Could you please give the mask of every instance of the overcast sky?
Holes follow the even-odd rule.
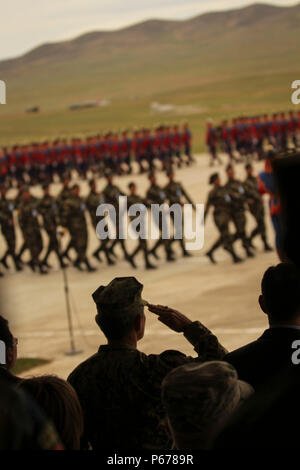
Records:
[[[17,56],[45,42],[53,42],[65,39],[70,39],[81,34],[94,30],[104,30],[117,29],[149,18],[174,19],[185,19],[209,11],[223,10],[248,5],[256,2],[249,0],[0,0],[1,10],[0,45],[0,59]],[[261,3],[268,3],[285,6],[296,4],[296,0],[255,0]]]

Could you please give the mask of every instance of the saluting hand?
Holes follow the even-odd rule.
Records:
[[[183,332],[187,326],[188,326],[193,322],[184,315],[178,311],[171,308],[167,306],[148,304],[148,309],[154,314],[158,315],[158,320],[167,326],[174,331],[179,332]]]

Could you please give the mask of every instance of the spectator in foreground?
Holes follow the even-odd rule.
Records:
[[[57,433],[53,426],[30,397],[14,386],[9,384],[0,378],[0,450],[63,450],[63,446]]]
[[[165,413],[161,401],[161,382],[170,370],[188,362],[222,359],[226,352],[212,333],[199,322],[193,322],[179,312],[166,307],[150,305],[141,298],[143,286],[133,277],[116,278],[107,286],[101,286],[92,294],[97,307],[96,322],[108,340],[108,345],[101,345],[97,353],[79,365],[71,374],[68,379],[77,392],[83,409],[85,424],[85,438],[95,450],[111,448],[116,449],[168,449],[172,445],[163,425]],[[169,350],[159,354],[146,355],[137,349],[137,342],[144,337],[145,321],[144,306],[148,304],[148,309],[157,315],[159,320],[174,331],[182,333],[193,346],[198,354],[198,358],[188,357],[178,351]]]
[[[181,366],[171,371],[164,379],[162,383],[162,400],[167,413],[167,426],[172,437],[175,449],[184,450],[208,450],[213,448],[214,441],[238,407],[254,392],[253,388],[248,384],[239,380],[236,371],[229,363],[218,361],[212,361],[202,364],[192,363]]]
[[[83,416],[81,407],[76,393],[72,386],[64,380],[55,376],[48,375],[21,380],[19,387],[30,395],[40,407],[47,417],[53,422],[66,450],[79,450],[81,437],[83,433]]]
[[[11,373],[11,370],[14,366],[16,362],[17,358],[17,348],[18,340],[13,335],[10,330],[8,322],[3,316],[0,316],[0,340],[5,346],[5,363],[0,363],[0,379],[4,380],[8,383],[12,385],[16,385],[20,379]]]
[[[268,318],[269,323],[269,327],[257,340],[238,349],[226,355],[224,360],[230,363],[234,366],[238,373],[239,378],[248,382],[256,389],[256,388],[286,366],[292,365],[292,355],[294,351],[292,345],[295,340],[300,340],[300,271],[294,264],[288,263],[281,263],[276,266],[268,268],[263,277],[261,285],[261,294],[259,297],[259,303],[261,308]]]
[[[300,409],[299,397],[300,383],[300,377],[298,369],[294,367],[288,366],[283,369],[269,380],[248,400],[240,407],[225,428],[218,437],[215,443],[215,448],[220,449],[246,449],[250,450],[255,449],[273,449],[278,452],[278,449],[299,449],[299,431]]]

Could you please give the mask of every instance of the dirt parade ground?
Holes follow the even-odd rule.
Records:
[[[19,340],[19,357],[36,357],[51,360],[49,364],[37,367],[24,374],[28,375],[53,373],[66,378],[76,365],[95,352],[105,339],[94,321],[96,310],[91,297],[92,292],[100,285],[109,283],[115,276],[135,276],[144,286],[143,297],[150,302],[167,305],[181,311],[193,320],[200,320],[215,333],[226,348],[231,350],[256,338],[267,326],[266,316],[260,310],[257,299],[259,294],[261,276],[267,267],[278,262],[276,252],[264,253],[262,241],[258,237],[253,241],[257,248],[255,257],[237,265],[232,264],[229,254],[221,248],[215,254],[217,265],[211,264],[205,253],[218,236],[211,213],[206,220],[204,247],[199,251],[193,251],[191,258],[182,258],[179,243],[174,243],[177,261],[166,263],[163,249],[159,249],[160,261],[153,260],[159,269],[145,271],[141,252],[136,259],[138,267],[135,271],[118,251],[119,258],[115,266],[107,266],[105,262],[99,263],[90,256],[91,262],[98,270],[92,273],[80,272],[73,267],[67,269],[76,348],[82,351],[79,355],[70,356],[65,354],[70,348],[63,279],[54,254],[50,255],[49,262],[53,267],[48,275],[35,274],[27,267],[21,272],[7,271],[1,280],[2,314],[10,320],[13,333]],[[145,337],[139,344],[139,348],[146,353],[158,353],[166,349],[176,349],[195,356],[192,346],[181,335],[171,331],[157,320],[155,316],[146,310],[147,323]],[[220,172],[222,183],[225,182],[225,165],[209,168],[207,155],[198,155],[196,165],[176,171],[176,179],[181,182],[196,204],[204,203],[210,187],[208,183],[209,175],[216,170]],[[114,183],[127,193],[127,185],[132,180],[136,181],[138,194],[144,195],[148,186],[148,177],[144,174],[116,177]],[[268,201],[266,197],[266,218],[269,242],[274,248],[274,236],[268,209]],[[90,224],[89,241],[89,255],[99,243]],[[245,178],[244,164],[236,164],[236,176],[241,179]],[[251,230],[255,224],[251,214],[247,213],[247,232]],[[88,194],[88,182],[80,182],[82,197]],[[165,174],[158,172],[158,184],[165,185],[167,181]],[[235,245],[239,256],[246,258],[241,245],[239,241]],[[264,168],[262,162],[254,164],[256,173]],[[97,188],[99,192],[105,185],[104,179],[99,179]],[[54,195],[59,191],[61,185],[55,184],[51,190]],[[130,252],[137,242],[131,240],[127,242]],[[33,195],[41,196],[41,188],[34,188]],[[19,228],[17,234],[19,247],[22,241]],[[1,253],[5,250],[4,241],[1,236]],[[6,196],[14,195],[12,190]],[[227,163],[225,155],[222,162]]]

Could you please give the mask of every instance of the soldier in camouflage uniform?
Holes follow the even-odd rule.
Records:
[[[191,362],[203,362],[207,360],[222,360],[226,352],[212,333],[198,321],[193,322],[178,311],[162,306],[148,305],[148,309],[159,317],[157,318],[172,330],[183,334],[194,347],[198,357],[188,357],[178,351],[168,350],[160,354],[147,355],[137,350],[137,342],[144,336],[145,322],[144,306],[148,304],[141,297],[143,286],[133,277],[114,278],[108,286],[100,286],[92,295],[97,307],[96,322],[107,338],[109,344],[100,346],[98,352],[82,363],[70,374],[68,380],[77,392],[83,410],[85,423],[84,440],[91,445],[94,450],[101,449],[169,449],[171,443],[163,425],[165,413],[161,400],[161,382],[168,372],[181,365]]]
[[[59,222],[62,226],[63,212],[63,207],[65,200],[67,200],[72,194],[70,186],[70,177],[68,173],[66,173],[63,178],[62,182],[63,186],[62,189],[58,195],[56,200],[57,206],[58,216]],[[62,258],[66,258],[70,261],[73,261],[72,260],[69,255],[69,252],[72,247],[72,239],[71,239],[67,247],[63,253],[62,254]],[[68,227],[64,227],[67,228],[68,230]]]
[[[226,171],[228,178],[225,188],[229,195],[231,200],[231,218],[236,228],[236,232],[234,236],[234,240],[241,239],[243,246],[248,257],[252,257],[254,256],[250,249],[250,243],[249,239],[246,234],[246,223],[245,206],[248,201],[247,197],[243,183],[235,179],[234,167],[230,164],[226,166]]]
[[[0,213],[0,222],[2,233],[6,241],[7,245],[7,249],[4,255],[1,260],[1,262],[6,269],[10,268],[7,263],[7,257],[11,256],[14,262],[17,271],[23,270],[18,260],[16,253],[16,245],[15,228],[13,216],[13,212],[15,208],[15,202],[6,198],[6,189],[3,185],[1,188]]]
[[[167,197],[164,189],[157,185],[156,176],[154,172],[149,173],[150,186],[146,194],[146,201],[148,206],[151,206],[151,204],[155,204],[162,205],[167,201]],[[166,257],[167,261],[175,261],[174,253],[171,247],[172,240],[168,239],[163,239],[162,236],[163,216],[161,213],[159,222],[158,227],[160,231],[160,237],[150,251],[150,252],[156,259],[160,259],[159,258],[156,252],[159,246],[163,245],[166,253]]]
[[[256,228],[251,232],[250,237],[250,243],[253,248],[252,241],[255,236],[260,235],[264,245],[264,250],[267,252],[272,250],[267,241],[266,235],[265,214],[263,202],[258,188],[258,183],[257,179],[253,174],[253,167],[249,162],[245,167],[247,175],[246,179],[244,183],[245,192],[248,199],[248,204],[250,213],[254,216],[257,224]]]
[[[77,256],[73,266],[82,271],[81,263],[85,264],[87,271],[92,272],[96,270],[90,264],[86,255],[88,239],[88,235],[87,224],[85,214],[86,207],[79,195],[80,189],[76,183],[71,190],[71,195],[64,200],[61,212],[61,223],[64,227],[68,227],[71,238],[71,245],[76,252]]]
[[[164,190],[166,194],[166,196],[169,201],[169,205],[177,204],[183,207],[184,204],[183,199],[188,202],[187,203],[191,204],[194,210],[196,209],[194,203],[183,187],[181,183],[174,181],[175,174],[172,168],[166,173],[169,179],[169,183],[165,186]],[[184,236],[184,222],[183,215],[184,217],[183,211],[181,211],[182,219],[182,237],[178,240],[180,244],[182,251],[183,257],[188,257],[192,255],[185,249]],[[171,218],[173,222],[174,228],[174,235],[176,234],[175,221],[175,214],[171,211]]]
[[[50,195],[49,190],[49,184],[45,183],[43,186],[44,196],[39,202],[37,208],[43,219],[43,226],[49,238],[47,250],[42,262],[43,265],[49,268],[51,267],[47,261],[52,251],[56,254],[60,265],[63,269],[68,266],[63,262],[62,257],[60,253],[59,244],[57,238],[58,212],[58,208],[57,203],[54,197]]]
[[[124,239],[118,238],[120,233],[119,216],[119,196],[126,196],[117,186],[113,184],[113,174],[111,170],[107,170],[105,174],[107,180],[107,184],[103,191],[103,195],[105,200],[105,203],[110,204],[113,206],[116,212],[116,238],[112,244],[110,248],[110,253],[114,256],[114,249],[117,244],[120,244],[126,260],[130,263],[132,267],[136,268],[133,258],[129,254],[126,249],[125,243]]]
[[[96,191],[96,182],[93,178],[89,183],[90,188],[90,192],[85,202],[88,212],[89,212],[91,221],[94,228],[96,232],[97,225],[101,219],[100,217],[95,214],[99,205],[105,202],[104,196]],[[109,238],[100,241],[99,247],[94,251],[93,255],[98,261],[102,261],[100,256],[100,252],[103,251],[105,255],[108,264],[112,265],[116,263],[111,259],[109,251]]]
[[[34,198],[31,195],[28,187],[24,186],[21,195],[21,201],[18,208],[18,215],[19,225],[21,229],[26,247],[30,252],[31,258],[29,265],[33,271],[37,268],[42,275],[47,273],[39,259],[39,256],[42,251],[43,247],[42,239],[38,217],[38,211],[37,209],[38,201]]]
[[[205,206],[204,219],[205,220],[210,209],[212,206],[214,209],[213,217],[216,226],[221,235],[206,254],[209,258],[211,262],[215,264],[216,262],[213,256],[214,251],[221,246],[228,252],[231,254],[234,264],[243,261],[236,254],[233,248],[232,241],[233,243],[233,238],[229,231],[229,223],[231,219],[231,200],[226,189],[221,184],[218,172],[210,175],[209,184],[213,184],[213,189],[209,192]]]
[[[153,269],[157,268],[149,261],[149,256],[147,244],[147,240],[141,237],[139,238],[138,239],[138,244],[131,256],[133,260],[137,254],[141,251],[143,252],[145,263],[145,268],[148,269]],[[127,200],[128,206],[129,207],[135,204],[141,204],[146,205],[146,201],[142,198],[136,194],[136,186],[134,182],[130,182],[128,186],[130,193]],[[130,217],[130,221],[134,219],[134,217]]]

